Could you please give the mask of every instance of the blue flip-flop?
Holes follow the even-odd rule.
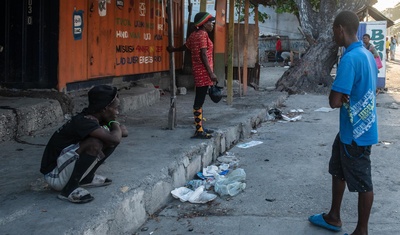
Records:
[[[313,215],[309,217],[309,221],[313,224],[320,227],[333,231],[337,232],[341,230],[341,227],[328,224],[324,219],[323,216],[326,213],[323,213],[319,214]]]

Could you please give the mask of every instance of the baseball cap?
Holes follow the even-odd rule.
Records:
[[[117,89],[116,87],[112,87],[108,85],[97,85],[90,89],[88,93],[88,97],[89,105],[87,109],[88,113],[95,113],[100,111],[112,103],[117,96]]]

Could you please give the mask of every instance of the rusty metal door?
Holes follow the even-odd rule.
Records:
[[[57,82],[58,34],[58,14],[59,8],[58,1],[46,0],[24,0],[20,1],[8,0],[3,0],[0,4],[1,13],[0,20],[0,84],[5,87],[26,89],[27,88],[54,88]]]

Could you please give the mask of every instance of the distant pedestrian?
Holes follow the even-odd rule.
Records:
[[[385,47],[386,49],[386,61],[389,61],[389,57],[390,47],[390,42],[388,37],[386,37]]]
[[[284,59],[281,57],[282,51],[282,43],[280,37],[281,36],[276,36],[276,47],[275,60],[275,62],[276,60],[275,65],[278,65],[276,64]]]
[[[192,69],[195,82],[196,90],[195,98],[193,108],[194,117],[196,130],[192,138],[208,139],[212,137],[213,130],[203,128],[202,122],[203,120],[203,106],[209,87],[217,82],[217,77],[214,72],[213,63],[213,43],[207,34],[213,30],[215,18],[210,14],[206,12],[200,12],[195,15],[194,22],[196,29],[188,38],[185,44],[177,48],[167,48],[169,52],[183,51],[187,49],[191,51]]]
[[[340,128],[332,147],[332,153],[329,165],[329,172],[332,176],[332,199],[330,211],[326,214],[317,214],[309,217],[309,221],[313,224],[334,231],[340,231],[342,224],[340,213],[343,196],[346,184],[350,192],[358,192],[358,223],[352,234],[368,234],[368,223],[374,197],[370,163],[371,145],[378,143],[376,103],[376,85],[378,70],[372,54],[363,48],[362,43],[358,41],[357,34],[359,19],[357,15],[350,11],[343,11],[336,16],[333,25],[334,39],[338,46],[343,46],[347,49],[341,59],[329,97],[329,103],[332,108],[340,108]]]
[[[105,186],[111,184],[111,180],[103,176],[95,174],[98,167],[110,156],[121,141],[121,138],[128,135],[127,129],[116,120],[120,103],[117,93],[117,88],[105,85],[100,85],[92,88],[88,93],[89,106],[80,113],[74,116],[54,133],[50,139],[46,147],[42,158],[40,171],[44,174],[45,181],[54,189],[61,192],[57,198],[75,203],[85,203],[94,199],[92,195],[83,187],[96,187]]]
[[[291,52],[283,51],[285,52],[282,52],[281,56],[283,60],[283,66],[289,66],[289,62],[291,59]]]
[[[375,58],[378,57],[379,57],[379,55],[377,51],[374,46],[370,42],[370,35],[368,34],[364,34],[363,37],[363,41],[365,48],[371,52]]]
[[[391,37],[390,48],[391,60],[395,60],[395,55],[397,43],[396,39],[393,37]]]

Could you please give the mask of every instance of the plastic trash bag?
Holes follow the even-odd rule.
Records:
[[[208,91],[209,95],[211,99],[214,103],[218,103],[222,98],[222,87],[216,86],[218,85],[214,85],[210,87]]]
[[[242,182],[246,179],[246,174],[244,170],[240,168],[233,170],[232,172],[225,176],[221,176],[217,175],[215,176],[216,180],[214,187],[214,191],[220,195],[221,196],[235,196],[245,189],[246,187],[246,183]]]
[[[192,203],[206,203],[213,200],[217,197],[217,195],[205,192],[204,189],[204,185],[200,186],[194,191],[188,188],[184,187],[177,188],[171,191],[172,196],[175,198],[180,199],[180,201],[184,202],[188,201]]]

